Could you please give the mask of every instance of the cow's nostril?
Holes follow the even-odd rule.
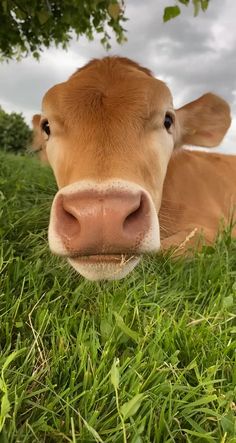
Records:
[[[71,205],[70,198],[66,198],[65,196],[62,196],[62,209],[64,212],[64,216],[67,217],[73,222],[73,220],[76,221],[78,220],[78,215],[76,209],[76,208],[73,203],[73,201]]]
[[[142,231],[143,227],[144,227],[145,207],[145,197],[144,195],[140,195],[139,200],[137,203],[136,207],[132,210],[125,219],[123,223],[123,230],[128,234],[138,230]]]
[[[134,209],[133,207],[132,209],[128,215],[126,217],[124,221],[124,225],[129,225],[127,224],[131,223],[137,218],[141,208],[142,203],[141,198]]]
[[[78,221],[76,217],[77,216],[75,216],[71,213],[70,212],[65,210],[64,213],[65,211],[65,217],[67,217],[68,221],[71,223],[78,223]]]
[[[73,205],[70,205],[68,201],[62,195],[61,203],[58,207],[58,221],[60,221],[61,228],[63,229],[63,232],[67,234],[66,237],[72,237],[75,235],[79,235],[81,230],[81,228],[78,215],[77,215],[75,209],[74,211]]]

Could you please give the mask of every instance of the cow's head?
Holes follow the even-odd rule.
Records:
[[[101,60],[94,60],[71,76],[68,80],[53,87],[44,96],[41,116],[34,116],[33,122],[36,135],[36,141],[53,169],[59,189],[52,204],[49,228],[49,244],[53,253],[67,257],[71,265],[81,274],[91,280],[122,278],[135,267],[143,253],[158,251],[160,247],[160,239],[158,215],[161,202],[163,185],[168,163],[174,149],[184,144],[207,146],[215,146],[220,143],[230,123],[229,108],[226,102],[213,94],[207,94],[195,101],[175,111],[173,106],[171,93],[165,83],[153,77],[150,71],[125,58],[107,57]]]

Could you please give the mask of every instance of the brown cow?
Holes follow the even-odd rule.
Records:
[[[44,96],[42,114],[34,116],[33,122],[36,135],[36,142],[51,165],[59,188],[52,205],[49,229],[49,245],[53,253],[67,257],[71,265],[86,278],[93,280],[122,278],[134,268],[142,254],[158,251],[161,244],[165,247],[184,244],[186,240],[202,232],[208,241],[213,241],[216,235],[220,218],[228,221],[231,209],[236,199],[236,157],[188,151],[181,148],[182,145],[216,146],[221,142],[230,124],[230,108],[223,99],[209,93],[175,111],[173,106],[171,93],[165,83],[153,77],[149,70],[126,58],[107,57],[100,60],[94,60],[75,72],[68,80],[53,87]]]

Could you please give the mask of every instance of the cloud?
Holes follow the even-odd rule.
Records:
[[[208,91],[221,95],[231,103],[234,120],[231,129],[223,144],[228,151],[236,150],[236,34],[235,27],[236,3],[231,0],[215,0],[211,2],[206,13],[201,13],[197,18],[193,18],[193,9],[182,5],[182,14],[174,20],[166,24],[162,23],[162,15],[167,0],[150,0],[146,3],[142,0],[127,0],[126,16],[130,19],[123,25],[127,30],[128,42],[122,46],[118,46],[113,36],[111,54],[117,54],[129,57],[150,68],[155,76],[165,81],[173,92],[175,105],[178,107]],[[2,64],[0,71],[0,102],[5,109],[21,111],[26,115],[28,120],[32,114],[39,111],[41,99],[47,89],[56,83],[63,81],[76,69],[86,63],[90,58],[101,57],[106,54],[99,41],[100,36],[96,36],[94,42],[89,42],[84,38],[73,40],[67,52],[54,48],[44,51],[39,63],[29,57],[19,63],[11,62]],[[169,4],[175,3],[169,0]]]

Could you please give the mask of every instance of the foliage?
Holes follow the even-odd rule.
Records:
[[[85,34],[91,40],[95,31],[102,34],[101,41],[106,47],[109,47],[109,38],[108,27],[114,31],[117,39],[121,43],[124,39],[124,31],[121,25],[122,20],[124,20],[122,5],[118,0],[62,0],[22,0],[18,1],[12,0],[0,0],[0,56],[4,59],[19,58],[28,54],[32,53],[34,57],[38,58],[43,47],[48,47],[52,44],[58,45],[61,44],[63,48],[67,47],[69,42],[74,34],[78,37]]]
[[[194,10],[194,16],[197,16],[200,11],[201,10],[205,12],[207,10],[210,0],[192,0],[192,3],[191,0],[176,0],[180,3],[186,6],[187,6],[191,3],[193,4]],[[169,21],[169,20],[174,18],[181,14],[181,10],[179,5],[175,5],[173,6],[169,6],[164,9],[164,13],[163,18],[164,22]]]
[[[149,257],[127,278],[117,282],[91,283],[77,276],[61,258],[53,257],[48,250],[46,234],[50,207],[56,188],[51,172],[33,159],[0,153],[0,411],[1,441],[11,443],[18,441],[26,443],[49,442],[61,443],[72,442],[90,443],[94,442],[167,443],[177,442],[200,443],[235,443],[236,427],[235,403],[236,385],[235,351],[236,347],[236,245],[227,232],[211,247],[206,247],[191,258],[174,260],[169,256]]]
[[[37,60],[44,47],[49,48],[53,43],[57,46],[61,45],[63,49],[67,48],[70,41],[75,34],[78,38],[84,34],[91,40],[95,32],[101,34],[101,42],[107,49],[110,48],[110,36],[108,29],[114,30],[117,41],[121,43],[126,40],[125,33],[122,22],[126,20],[124,13],[125,0],[21,0],[0,0],[0,60],[8,60],[14,58],[19,59],[31,53]],[[181,4],[187,6],[192,3],[194,8],[194,13],[195,17],[199,13],[200,9],[204,11],[207,9],[210,0],[176,0]],[[178,4],[174,6],[169,6],[165,8],[163,18],[164,22],[176,17],[182,12]]]
[[[28,145],[31,139],[32,134],[31,130],[25,121],[23,115],[15,112],[9,113],[5,112],[0,106],[0,149],[10,152],[16,153],[20,153],[24,152]]]

